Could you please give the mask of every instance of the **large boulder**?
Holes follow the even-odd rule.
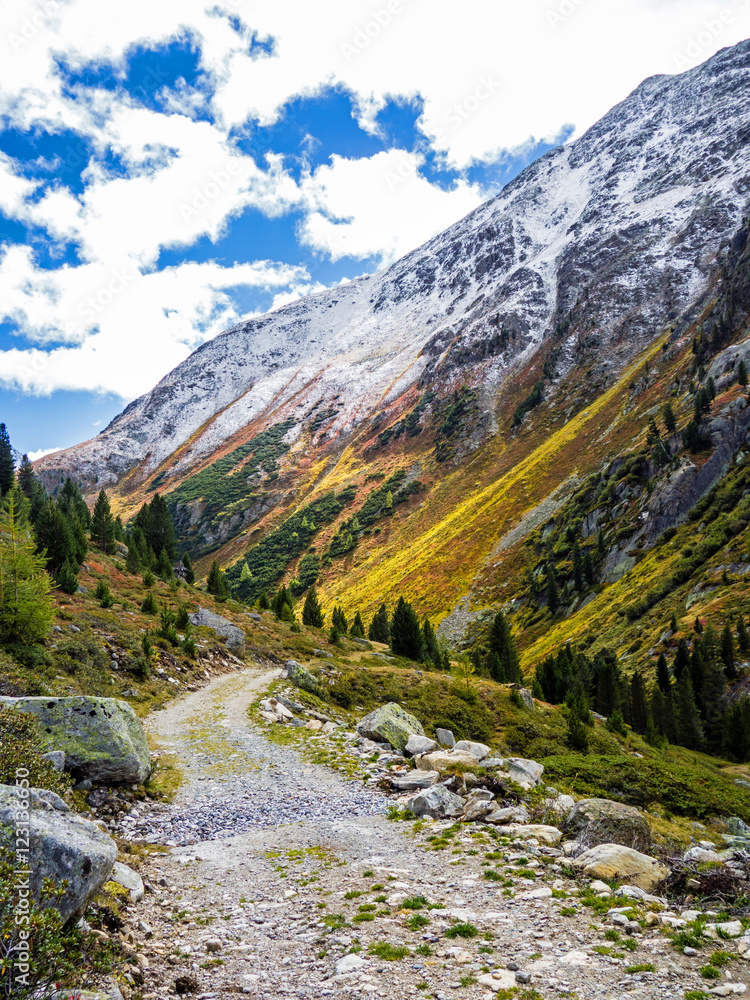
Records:
[[[521,758],[509,758],[505,760],[505,765],[510,778],[526,789],[534,788],[540,783],[544,769],[543,765],[535,761]]]
[[[466,751],[457,751],[440,750],[424,755],[419,758],[419,766],[437,770],[443,772],[449,770],[453,765],[460,764],[471,769],[475,769],[479,766],[479,762],[476,756]]]
[[[487,745],[466,740],[463,740],[456,743],[454,748],[454,752],[466,752],[472,754],[478,761],[482,761],[490,756],[490,749]]]
[[[572,862],[574,866],[582,870],[585,875],[597,879],[624,879],[648,893],[652,892],[669,873],[669,869],[651,857],[630,848],[617,844],[611,843],[598,845],[585,852]]]
[[[437,784],[419,793],[409,801],[408,806],[414,815],[418,817],[428,816],[434,819],[442,819],[448,817],[459,817],[463,812],[466,801],[448,790],[444,785]]]
[[[20,711],[32,714],[38,718],[49,745],[65,753],[65,768],[78,780],[89,780],[96,785],[142,784],[148,779],[151,771],[151,758],[143,726],[129,705],[117,699],[76,696],[72,697],[29,697],[0,699],[6,705],[14,706]]]
[[[209,610],[199,606],[197,611],[190,616],[190,620],[193,625],[199,627],[205,627],[213,631],[220,637],[225,639],[227,648],[232,654],[240,658],[244,657],[246,647],[245,634],[240,628],[221,616]]]
[[[317,694],[319,687],[317,678],[298,662],[292,659],[288,659],[285,664],[285,670],[287,678],[297,687],[310,693]]]
[[[365,717],[357,724],[356,729],[361,736],[377,742],[387,742],[396,750],[400,752],[404,751],[411,735],[425,736],[424,730],[420,722],[396,703],[389,703],[380,707]]]
[[[568,838],[578,840],[585,846],[594,846],[598,844],[618,844],[639,851],[649,850],[651,845],[651,830],[645,817],[634,807],[604,799],[582,799],[574,805],[564,824],[564,832]]]
[[[46,790],[30,789],[28,798],[21,799],[17,788],[0,784],[0,845],[13,850],[17,849],[18,831],[25,823],[24,809],[28,801],[30,887],[34,896],[38,900],[44,879],[50,878],[57,887],[65,880],[67,885],[61,898],[53,904],[65,921],[80,918],[90,901],[109,878],[117,855],[116,843],[95,824],[72,813],[66,803],[55,794]]]

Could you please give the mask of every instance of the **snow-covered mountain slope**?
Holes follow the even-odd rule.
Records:
[[[293,419],[309,427],[314,409],[332,412],[317,434],[341,439],[416,382],[439,387],[454,384],[453,374],[493,389],[548,336],[559,338],[561,366],[571,366],[576,343],[595,349],[599,369],[619,369],[668,324],[699,300],[715,271],[718,252],[739,227],[750,198],[750,42],[744,42],[682,76],[650,78],[574,144],[553,151],[529,167],[498,196],[443,233],[382,272],[296,302],[273,313],[240,324],[202,346],[147,394],[130,404],[97,439],[42,459],[38,466],[50,483],[68,473],[97,490],[138,466],[143,479],[182,448],[168,475],[176,478],[257,418]]]

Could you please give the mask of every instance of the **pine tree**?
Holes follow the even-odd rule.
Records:
[[[38,515],[46,500],[45,490],[37,478],[28,456],[24,454],[18,472],[17,481],[20,488],[30,503],[30,520],[33,526],[36,522]]]
[[[243,561],[242,568],[240,575],[240,581],[245,582],[252,580],[252,574],[249,567],[248,563]]]
[[[114,520],[114,534],[116,542],[124,543],[125,535],[124,528],[121,516],[117,515]]]
[[[679,683],[685,670],[689,666],[690,660],[690,654],[687,642],[683,637],[678,642],[677,648],[673,665],[673,670],[675,678]]]
[[[726,755],[732,759],[742,762],[746,762],[750,756],[750,701],[745,697],[729,707],[724,720],[723,748]]]
[[[670,629],[673,634],[679,631],[679,628],[675,613],[673,612],[670,623]]]
[[[703,626],[701,622],[699,617],[696,617],[694,624],[694,631],[699,635],[703,634]]]
[[[667,694],[671,687],[671,677],[668,665],[667,659],[664,653],[661,653],[657,661],[656,676],[657,683],[660,690],[663,694]]]
[[[317,596],[316,588],[313,585],[307,592],[303,608],[302,621],[304,625],[315,628],[322,628],[324,625],[324,618],[320,602]]]
[[[19,643],[29,647],[47,639],[52,622],[54,612],[50,597],[51,581],[45,567],[45,559],[36,553],[30,529],[20,510],[22,494],[15,496],[13,491],[9,491],[7,503],[0,513],[0,641],[5,645]]]
[[[591,585],[595,582],[595,575],[594,566],[591,554],[588,550],[584,558],[584,570],[587,583]]]
[[[156,615],[158,611],[158,609],[154,595],[152,591],[148,591],[141,605],[141,612],[145,614]]]
[[[357,611],[349,633],[351,637],[364,639],[365,637],[364,625],[359,611]]]
[[[185,580],[188,585],[193,585],[195,581],[195,574],[190,557],[187,551],[185,551],[182,556],[181,561],[185,571]]]
[[[173,565],[164,547],[159,554],[156,569],[157,575],[165,582],[169,582],[173,580],[174,576]]]
[[[575,588],[579,594],[584,590],[584,576],[580,545],[576,540],[573,550],[573,561],[574,583]]]
[[[78,586],[77,570],[69,560],[66,560],[63,565],[55,575],[55,583],[57,588],[68,594],[73,594],[77,592]]]
[[[663,409],[663,415],[666,429],[669,435],[675,434],[676,428],[676,420],[674,412],[670,402],[667,402]]]
[[[630,682],[631,725],[634,730],[639,733],[645,732],[648,711],[647,706],[645,685],[642,674],[636,669]]]
[[[604,558],[607,552],[603,528],[599,530],[597,541],[597,551],[600,558]]]
[[[429,618],[425,617],[422,626],[422,659],[430,662],[439,668],[441,661],[441,653],[437,637]]]
[[[141,564],[137,549],[133,544],[128,547],[128,553],[126,559],[126,568],[129,573],[135,575],[139,573],[141,569]]]
[[[553,564],[549,562],[547,573],[547,606],[551,614],[555,614],[559,605],[559,600],[555,572]]]
[[[372,641],[387,644],[390,642],[390,625],[386,605],[383,603],[373,617],[368,632],[368,638]]]
[[[0,423],[0,496],[5,497],[12,488],[15,482],[15,468],[11,444],[8,432],[5,423]]]
[[[349,626],[343,609],[338,605],[336,605],[332,613],[332,622],[341,636],[347,634]]]
[[[649,714],[647,720],[644,736],[645,742],[654,747],[659,748],[663,747],[665,741],[663,736],[659,732],[654,720],[653,715]]]
[[[37,517],[34,528],[37,550],[46,556],[48,569],[59,582],[58,575],[66,563],[72,565],[75,561],[74,574],[78,569],[78,564],[75,558],[77,550],[76,540],[69,522],[53,499],[48,498],[42,507]]]
[[[686,671],[676,686],[675,720],[676,742],[680,745],[695,751],[701,747],[703,740],[703,732],[699,713],[697,707],[690,673]]]
[[[521,680],[520,664],[514,639],[508,623],[503,612],[499,611],[495,617],[490,635],[489,645],[490,655],[490,672],[493,679],[500,683],[508,682],[513,683]]]
[[[264,590],[259,596],[257,602],[257,607],[261,610],[270,610],[270,602],[268,598],[267,594]]]
[[[220,569],[216,560],[214,560],[211,567],[207,580],[206,587],[207,592],[213,595],[217,601],[222,602],[226,600],[230,595],[230,588],[224,572]]]
[[[724,726],[724,713],[723,702],[725,687],[725,675],[721,660],[716,657],[706,659],[705,663],[700,702],[705,723],[705,737],[710,747],[716,751],[720,749],[722,742]]]
[[[152,499],[151,503],[144,505],[134,519],[134,527],[141,529],[147,544],[157,559],[163,549],[166,550],[168,558],[173,562],[176,557],[176,548],[174,527],[170,513],[165,500],[157,492]]]
[[[414,660],[420,660],[421,639],[419,621],[410,603],[401,597],[391,620],[390,629],[391,650],[396,654]]]
[[[749,636],[742,616],[740,616],[738,621],[737,630],[737,641],[740,652],[746,655],[750,650],[750,636]]]
[[[737,670],[736,665],[734,639],[731,628],[727,621],[722,632],[720,644],[720,654],[726,676],[731,681],[737,677]]]
[[[748,383],[748,376],[747,367],[744,359],[740,359],[737,370],[737,381],[740,386],[745,387]]]
[[[91,526],[91,538],[104,553],[111,553],[114,549],[114,524],[109,501],[105,491],[101,489],[94,507]]]
[[[588,753],[589,747],[588,733],[585,725],[575,712],[569,712],[567,718],[567,744],[573,750],[584,754]]]

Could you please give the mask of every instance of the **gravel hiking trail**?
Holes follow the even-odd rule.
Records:
[[[702,984],[695,965],[673,951],[657,931],[646,929],[631,953],[602,935],[609,924],[575,900],[578,887],[560,870],[559,851],[541,846],[497,845],[480,826],[434,823],[415,833],[412,823],[388,821],[385,796],[268,740],[248,716],[248,709],[279,673],[249,669],[220,678],[149,717],[146,727],[160,749],[179,757],[185,778],[174,803],[135,809],[122,828],[123,835],[166,845],[165,853],[150,853],[140,868],[148,891],[142,902],[130,908],[126,930],[141,971],[134,981],[145,1000],[180,994],[211,1000],[242,995],[258,998],[343,996],[465,998],[511,997],[522,1000],[556,997],[678,997]],[[483,877],[487,865],[504,870],[502,884]]]

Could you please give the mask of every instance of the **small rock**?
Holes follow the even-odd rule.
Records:
[[[449,730],[441,728],[436,728],[436,738],[439,744],[445,748],[452,749],[457,744],[453,733]]]
[[[65,761],[65,752],[61,750],[54,750],[43,754],[43,759],[49,760],[57,771],[60,772],[64,771]]]
[[[512,990],[516,985],[516,973],[505,970],[496,970],[491,973],[480,976],[478,980],[479,984],[487,987],[494,992],[498,992],[501,990]]]
[[[458,752],[466,752],[474,756],[478,761],[482,761],[490,755],[490,748],[483,744],[466,740],[463,740],[456,743],[453,749]]]
[[[349,954],[338,960],[335,964],[335,975],[344,975],[350,972],[355,971],[360,969],[368,964],[366,960],[356,954]]]
[[[221,951],[223,945],[221,939],[217,938],[208,938],[205,943],[206,951],[209,953],[216,953]]]
[[[421,736],[413,733],[409,737],[404,749],[407,756],[413,756],[430,753],[438,748],[438,744],[433,740],[425,736]]]

